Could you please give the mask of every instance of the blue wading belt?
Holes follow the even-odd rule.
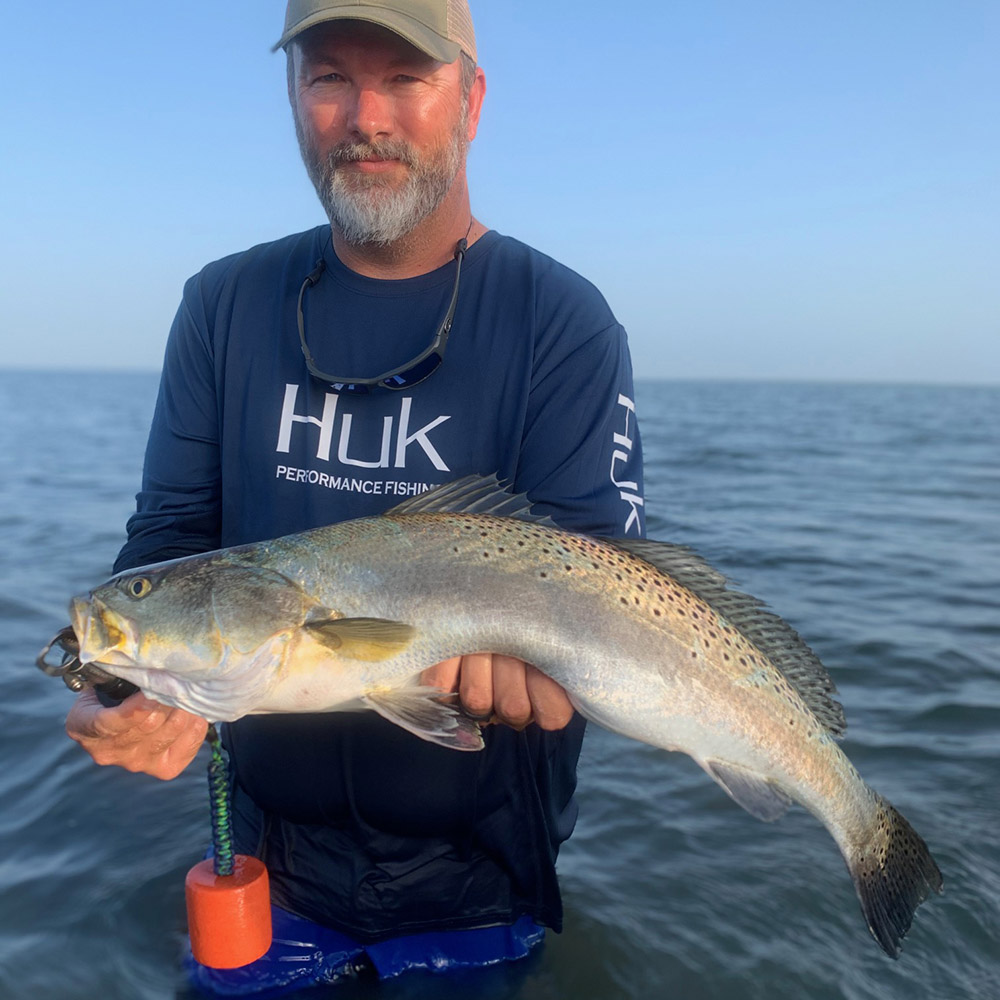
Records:
[[[243,967],[229,970],[211,969],[196,962],[188,951],[185,964],[191,984],[204,993],[223,997],[265,995],[275,997],[318,984],[329,984],[362,976],[388,980],[409,971],[447,972],[453,970],[481,967],[523,958],[544,939],[544,929],[526,915],[512,925],[416,934],[364,945],[335,930],[321,926],[272,905],[274,943],[261,959]]]

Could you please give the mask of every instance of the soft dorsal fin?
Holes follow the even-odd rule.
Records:
[[[516,494],[511,491],[509,483],[500,481],[496,476],[469,475],[409,498],[385,512],[385,516],[422,513],[469,513],[511,517],[556,528],[555,523],[546,515],[534,514],[532,504],[525,494]]]
[[[647,540],[605,539],[609,543],[633,554],[663,571],[704,601],[762,651],[783,674],[819,721],[833,736],[842,737],[846,731],[846,721],[842,707],[835,699],[836,688],[820,660],[792,627],[778,616],[764,609],[762,602],[752,596],[727,588],[727,578],[688,547]]]

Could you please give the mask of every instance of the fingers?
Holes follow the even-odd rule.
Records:
[[[486,721],[492,716],[495,706],[494,702],[495,662],[499,658],[487,653],[477,653],[461,657],[461,670],[459,682],[459,698],[466,712],[474,718]]]
[[[526,666],[526,686],[535,722],[544,730],[556,730],[564,728],[571,720],[575,710],[565,690],[558,684],[531,664]]]
[[[498,654],[477,653],[448,659],[423,672],[420,683],[436,686],[447,692],[458,692],[463,709],[474,718],[500,722],[520,730],[533,721],[546,731],[564,728],[572,717],[574,710],[563,688],[536,668],[514,657]]]
[[[522,729],[532,721],[532,704],[528,693],[526,681],[526,665],[523,661],[509,656],[495,655],[493,659],[494,673],[493,677],[494,697],[494,710],[499,721],[518,729]]]
[[[462,657],[456,656],[441,662],[423,671],[420,678],[420,684],[428,686],[437,687],[446,692],[453,692],[458,690],[459,679]]]
[[[170,780],[182,772],[196,756],[204,742],[208,726],[207,721],[177,708],[169,710],[162,724],[150,736],[156,741],[149,746],[149,756],[142,761],[140,770],[163,780]]]
[[[118,706],[107,708],[100,703],[95,691],[88,689],[81,693],[68,714],[66,724],[68,734],[75,739],[83,738],[92,740],[113,737],[142,725],[154,728],[163,721],[166,710],[164,706],[137,693],[127,698]]]
[[[93,691],[85,691],[78,698],[66,719],[66,733],[84,748],[99,765],[115,764],[131,771],[147,773],[166,780],[177,776],[197,754],[207,732],[207,721],[180,709],[166,707],[135,693],[116,707],[106,708],[101,705]]]
[[[421,676],[421,684],[437,687],[446,692],[458,692],[463,709],[474,718],[488,720],[493,714],[492,654],[477,653],[458,657],[449,658],[424,671]]]

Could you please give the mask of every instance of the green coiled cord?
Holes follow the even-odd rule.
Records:
[[[212,826],[213,859],[214,871],[217,876],[232,875],[234,870],[234,852],[232,840],[232,828],[229,787],[229,774],[228,763],[223,755],[220,737],[214,724],[209,724],[206,738],[211,748],[211,758],[208,769],[208,773]]]

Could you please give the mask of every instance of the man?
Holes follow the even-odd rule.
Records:
[[[472,216],[465,172],[466,151],[477,130],[486,89],[466,0],[290,0],[280,46],[287,53],[289,96],[303,158],[331,224],[216,261],[189,282],[170,336],[138,503],[116,570],[384,511],[407,496],[470,473],[497,473],[565,528],[609,535],[642,534],[641,460],[625,334],[594,287],[543,255],[489,229]],[[279,937],[315,944],[302,969],[277,945],[260,963],[227,974],[196,968],[199,985],[231,995],[288,982],[332,981],[360,963],[387,977],[407,968],[489,963],[522,956],[562,919],[554,857],[575,823],[575,768],[584,729],[562,689],[532,667],[506,656],[475,651],[427,670],[424,681],[457,692],[467,712],[490,721],[482,754],[459,754],[421,741],[371,713],[249,717],[225,727],[233,771],[236,849],[262,857],[269,867]],[[206,721],[134,695],[113,709],[84,694],[70,712],[66,730],[97,760],[170,779],[188,765],[204,739]]]

